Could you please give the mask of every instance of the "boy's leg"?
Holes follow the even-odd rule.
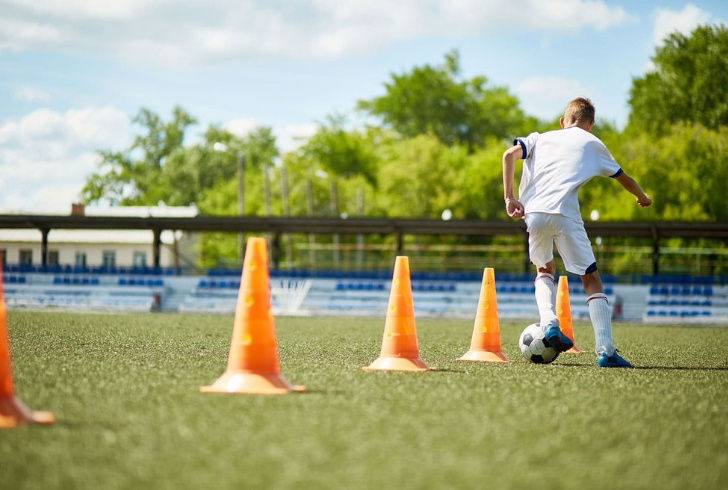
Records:
[[[611,310],[608,304],[607,296],[603,293],[603,286],[598,271],[595,271],[581,276],[582,283],[586,292],[590,318],[593,325],[595,336],[595,351],[598,355],[604,352],[609,356],[613,355],[615,349],[613,343],[611,331]]]
[[[539,273],[534,281],[536,301],[539,309],[540,324],[546,338],[553,347],[562,353],[573,347],[573,342],[559,330],[559,323],[555,313],[555,304],[556,288],[554,280],[555,269],[553,257],[554,229],[554,215],[543,213],[532,213],[526,215],[527,230],[529,235],[529,253],[531,260],[537,267]]]
[[[540,322],[540,327],[544,330],[551,325],[560,325],[555,310],[555,300],[557,291],[554,277],[555,273],[555,265],[553,259],[543,267],[537,267],[538,273],[534,281],[536,302],[539,310]]]
[[[598,365],[602,367],[631,367],[630,363],[617,354],[613,344],[611,324],[611,310],[609,306],[607,297],[603,291],[603,287],[599,273],[595,271],[581,276],[582,281],[585,291],[588,295],[587,302],[589,310],[589,314],[593,325],[595,336],[595,351],[598,357]]]

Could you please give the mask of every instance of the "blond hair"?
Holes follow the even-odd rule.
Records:
[[[568,102],[564,112],[564,119],[567,124],[577,123],[588,123],[594,121],[595,113],[595,108],[591,100],[585,97],[577,97]]]

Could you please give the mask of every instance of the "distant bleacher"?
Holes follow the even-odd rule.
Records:
[[[701,323],[713,323],[728,322],[728,286],[707,284],[670,284],[661,283],[650,286],[645,312],[643,320],[647,322],[663,322],[670,318],[676,321],[693,321]]]
[[[31,273],[44,274],[83,274],[106,275],[157,275],[168,276],[178,274],[181,272],[180,268],[170,267],[150,267],[146,266],[138,267],[114,267],[98,266],[94,267],[63,265],[48,265],[44,266],[40,265],[20,264],[7,264],[2,267],[5,274],[20,273],[27,274]]]
[[[172,268],[118,268],[55,266],[48,267],[9,265],[3,267],[6,302],[10,308],[57,308],[128,311],[155,311],[166,298],[165,311],[235,313],[241,277],[241,269],[210,269],[205,276],[179,276],[180,270]],[[613,276],[602,274],[605,290],[616,315],[621,311],[621,301],[630,301],[630,318],[656,323],[663,322],[728,323],[728,276],[650,275]],[[379,316],[385,314],[391,285],[391,270],[355,271],[323,270],[270,270],[271,295],[274,313],[297,315],[360,315]],[[483,272],[411,272],[411,279],[415,311],[418,316],[433,316],[471,318],[475,316]],[[506,318],[538,318],[534,297],[533,273],[495,273],[499,316]],[[573,318],[588,318],[587,300],[578,276],[568,276]],[[615,291],[626,286],[632,287],[629,293]]]
[[[4,273],[4,291],[6,304],[12,308],[26,308],[37,309],[46,308],[88,310],[143,311],[152,311],[159,308],[166,290],[164,280],[160,277],[122,277],[91,275],[83,273],[76,274],[16,273]]]

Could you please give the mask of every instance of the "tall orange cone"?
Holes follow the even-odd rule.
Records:
[[[505,362],[510,362],[509,358],[502,352],[499,327],[495,281],[493,268],[485,268],[481,288],[472,337],[470,350],[457,360],[468,361]]]
[[[421,359],[419,354],[409,269],[408,257],[399,255],[396,259],[386,318],[385,327],[380,356],[370,365],[362,369],[369,370],[418,371],[434,370]]]
[[[292,386],[280,373],[274,323],[271,305],[267,251],[265,239],[258,237],[250,237],[247,243],[229,356],[226,371],[211,385],[200,388],[202,392],[272,394],[282,394],[306,389],[302,386]]]
[[[583,352],[576,344],[574,340],[573,325],[570,304],[568,281],[566,276],[559,276],[558,288],[556,298],[556,311],[562,332],[571,339],[574,344],[575,345],[565,353],[581,353]]]
[[[0,428],[12,428],[24,423],[51,424],[56,420],[52,412],[33,411],[24,405],[22,401],[15,396],[12,375],[10,350],[5,302],[3,288],[2,273],[0,270]]]

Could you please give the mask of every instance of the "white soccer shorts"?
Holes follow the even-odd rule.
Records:
[[[581,276],[585,274],[588,268],[592,268],[596,261],[592,250],[590,241],[584,228],[583,222],[559,214],[541,213],[528,213],[525,218],[529,237],[529,252],[531,262],[538,267],[542,268],[553,259],[553,247],[555,243],[567,271]]]

